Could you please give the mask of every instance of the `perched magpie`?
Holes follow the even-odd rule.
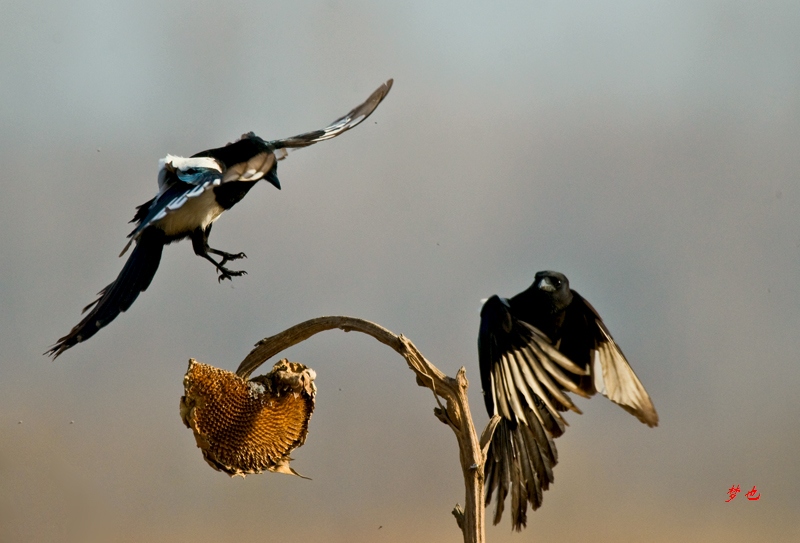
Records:
[[[83,309],[90,312],[76,326],[45,353],[56,358],[67,349],[89,338],[129,308],[140,293],[146,290],[155,274],[165,245],[189,237],[195,253],[211,262],[219,273],[218,281],[247,273],[228,269],[225,263],[247,257],[244,253],[229,253],[208,247],[208,237],[213,224],[223,212],[238,203],[258,181],[263,179],[280,189],[276,163],[287,156],[288,151],[333,138],[361,123],[372,113],[389,92],[393,82],[391,78],[376,90],[365,102],[323,129],[280,140],[266,141],[251,132],[242,136],[238,141],[219,148],[204,151],[187,158],[170,155],[159,161],[158,192],[154,198],[138,207],[132,222],[137,225],[129,235],[130,240],[120,255],[124,254],[134,241],[135,247],[116,280],[98,293],[99,298]],[[220,257],[219,261],[212,258],[212,254]]]
[[[535,511],[542,503],[542,493],[554,479],[552,469],[557,462],[557,452],[553,439],[563,434],[566,422],[560,413],[568,409],[581,413],[567,395],[566,390],[587,398],[598,391],[651,427],[657,426],[658,416],[650,398],[596,311],[583,297],[569,287],[568,279],[560,272],[540,271],[528,289],[509,299],[491,296],[482,307],[478,342],[480,374],[488,416],[498,415],[500,420],[492,436],[485,465],[486,506],[491,502],[492,494],[497,489],[497,502],[493,524],[500,522],[509,488],[511,492],[512,526],[518,531],[525,526],[528,502]]]

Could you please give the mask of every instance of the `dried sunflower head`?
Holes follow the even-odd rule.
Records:
[[[265,470],[302,476],[289,466],[291,451],[304,444],[308,431],[308,423],[314,408],[316,388],[314,370],[282,358],[267,375],[245,380],[233,373],[191,359],[184,380],[185,393],[180,402],[180,415],[185,425],[193,430],[197,444],[209,465],[232,476],[260,473]]]

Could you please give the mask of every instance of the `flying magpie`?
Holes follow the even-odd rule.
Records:
[[[563,434],[566,422],[560,413],[569,410],[582,413],[564,392],[571,392],[587,398],[598,391],[649,426],[658,426],[658,416],[650,398],[598,314],[591,304],[570,287],[566,275],[552,271],[539,271],[530,288],[509,299],[492,296],[483,304],[478,341],[480,373],[486,407],[490,417],[497,415],[501,418],[492,436],[484,469],[487,507],[496,489],[498,495],[493,524],[500,522],[506,496],[511,491],[512,526],[519,532],[526,524],[528,502],[534,510],[542,504],[542,492],[554,481],[552,469],[557,462],[557,452],[553,439]]]
[[[96,300],[84,308],[83,312],[90,311],[76,326],[45,353],[56,358],[67,349],[89,338],[129,308],[140,293],[147,289],[159,265],[163,248],[167,244],[187,238],[191,239],[194,252],[212,263],[218,272],[220,281],[247,273],[226,268],[227,262],[247,257],[243,252],[233,254],[212,248],[208,244],[208,238],[213,224],[223,212],[238,203],[258,181],[263,179],[280,189],[276,163],[287,156],[288,151],[308,146],[337,136],[361,123],[373,112],[390,91],[393,83],[391,78],[371,94],[366,101],[323,129],[280,140],[267,141],[250,132],[223,147],[203,151],[187,158],[170,155],[159,161],[158,192],[154,198],[139,206],[132,222],[137,225],[129,235],[130,240],[120,255],[121,257],[135,241],[135,247],[116,280],[100,291]],[[221,257],[216,261],[211,254]]]

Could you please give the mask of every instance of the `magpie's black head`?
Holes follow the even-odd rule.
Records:
[[[554,310],[558,311],[567,307],[572,302],[572,295],[567,277],[561,273],[552,271],[541,271],[536,273],[534,282],[529,290],[537,297],[549,300],[552,305]]]

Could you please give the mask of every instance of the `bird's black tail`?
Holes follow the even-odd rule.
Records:
[[[494,491],[497,490],[497,499],[493,523],[498,524],[502,515],[507,494],[511,491],[511,505],[512,525],[515,530],[519,531],[526,526],[528,502],[535,511],[542,503],[543,493],[554,480],[552,468],[557,464],[557,453],[554,442],[531,412],[533,427],[523,422],[515,423],[503,418],[495,428],[487,454],[484,470],[486,494],[485,506],[489,506]]]
[[[88,339],[130,307],[140,293],[147,289],[158,268],[166,240],[163,232],[154,228],[149,228],[142,232],[134,249],[116,280],[99,292],[99,298],[84,308],[82,312],[91,311],[73,329],[45,353],[56,358],[66,350],[80,342]]]

